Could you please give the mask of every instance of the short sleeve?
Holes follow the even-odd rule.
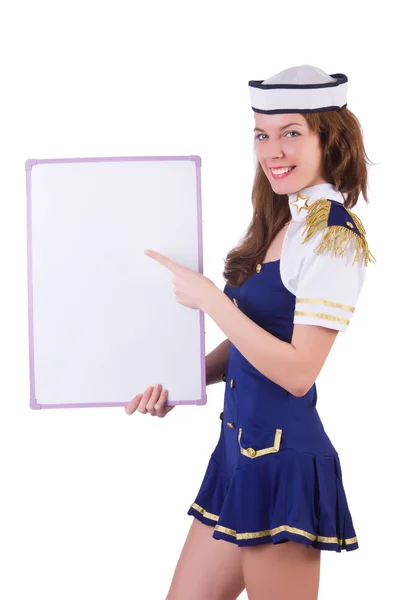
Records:
[[[335,255],[333,251],[329,249],[320,254],[315,253],[314,249],[319,238],[315,239],[311,239],[307,244],[298,280],[294,318],[294,324],[318,325],[343,332],[347,330],[354,313],[359,295],[365,280],[367,268],[362,254],[355,262],[356,249],[352,240],[345,248],[344,254]]]

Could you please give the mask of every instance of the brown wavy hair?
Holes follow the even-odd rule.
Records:
[[[306,120],[310,129],[319,135],[322,152],[322,170],[324,180],[332,184],[345,195],[345,207],[350,209],[355,206],[361,192],[366,202],[370,203],[367,196],[367,164],[375,164],[369,160],[364,147],[362,128],[357,118],[348,108],[337,111],[326,111],[314,113],[301,113]],[[227,283],[233,286],[239,286],[255,272],[256,265],[262,261],[273,239],[291,217],[287,195],[279,195],[274,192],[258,160],[257,163],[252,192],[253,215],[250,223],[240,243],[227,254],[223,274]]]

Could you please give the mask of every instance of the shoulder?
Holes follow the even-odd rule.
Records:
[[[288,248],[288,260],[285,264],[283,272],[285,282],[289,283],[289,288],[296,297],[294,324],[319,325],[345,332],[353,316],[366,276],[368,262],[376,262],[369,250],[366,238],[366,233],[361,220],[341,203],[335,200],[321,199],[309,206],[305,217],[299,224],[299,228],[295,229]]]
[[[318,255],[327,254],[337,257],[345,257],[347,252],[351,257],[353,266],[357,261],[365,267],[370,262],[376,262],[368,247],[365,229],[359,217],[341,203],[334,200],[322,199],[313,203],[308,209],[304,222],[302,234],[303,238],[302,244],[306,246],[307,250],[313,252]]]

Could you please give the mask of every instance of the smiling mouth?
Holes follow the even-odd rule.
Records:
[[[270,171],[271,171],[273,175],[281,175],[285,173],[291,172],[295,167],[296,166],[289,166],[291,167],[274,168],[270,167]]]
[[[274,180],[279,180],[287,178],[296,167],[297,166],[292,166],[290,167],[278,168],[272,169],[274,168],[269,168],[271,175]]]

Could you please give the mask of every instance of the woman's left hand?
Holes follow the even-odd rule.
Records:
[[[146,255],[156,260],[170,270],[174,274],[173,283],[177,301],[188,308],[204,310],[211,297],[215,294],[218,289],[210,279],[199,273],[191,269],[178,264],[162,254],[151,250],[145,250]]]

